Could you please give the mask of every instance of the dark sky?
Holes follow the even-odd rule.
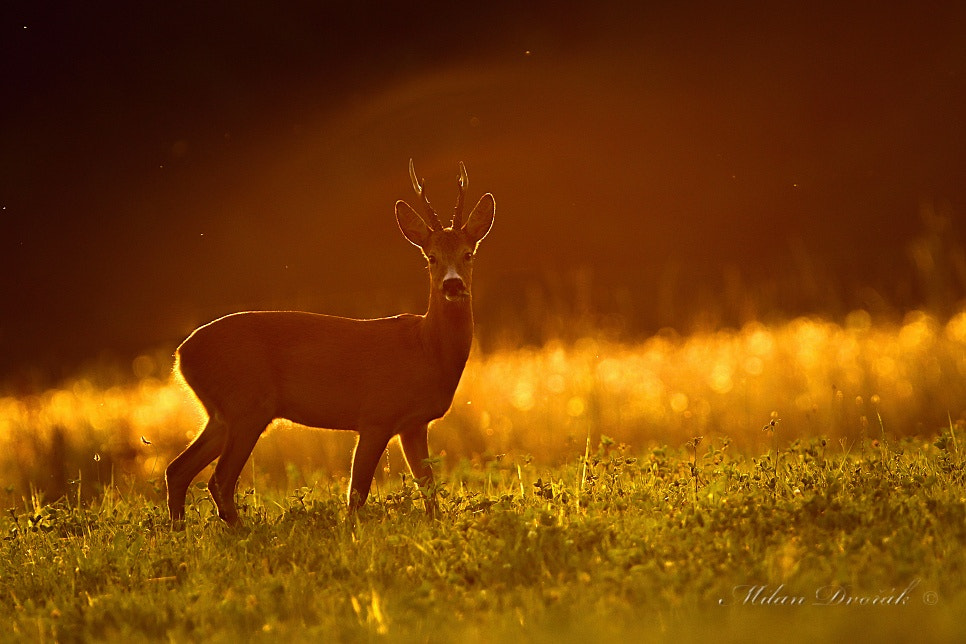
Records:
[[[647,329],[670,321],[689,293],[716,293],[730,283],[791,314],[834,301],[861,306],[863,285],[898,300],[910,296],[908,243],[921,231],[920,205],[932,203],[953,213],[950,237],[959,244],[966,193],[966,9],[962,2],[886,3],[577,3],[213,2],[62,3],[7,1],[0,13],[0,377],[34,368],[58,377],[106,351],[121,356],[176,343],[196,325],[236,309],[301,308],[360,317],[419,310],[427,298],[421,259],[396,230],[391,204],[411,195],[406,165],[412,156],[439,211],[452,205],[458,160],[468,165],[471,200],[490,190],[498,201],[496,225],[481,249],[475,300],[481,327],[512,319],[512,309],[574,298],[585,288]]]

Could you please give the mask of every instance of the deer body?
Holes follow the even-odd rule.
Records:
[[[249,414],[269,414],[308,426],[357,431],[361,426],[389,423],[411,411],[429,421],[441,417],[449,407],[469,351],[453,347],[454,356],[434,355],[428,351],[424,317],[411,315],[371,320],[357,320],[311,313],[284,312],[248,312],[229,315],[196,330],[177,350],[182,375],[208,410],[222,416],[245,407]]]
[[[408,240],[422,250],[429,264],[431,287],[427,314],[360,320],[296,311],[243,312],[226,316],[195,330],[177,350],[177,367],[206,410],[209,418],[202,432],[166,469],[169,512],[173,523],[183,519],[186,491],[194,477],[217,457],[218,461],[208,487],[222,518],[231,525],[239,521],[233,498],[237,479],[258,438],[272,420],[282,418],[313,427],[355,431],[360,435],[354,452],[349,495],[350,510],[361,506],[366,500],[376,466],[389,441],[397,434],[414,478],[431,484],[433,473],[428,463],[427,423],[443,416],[450,406],[470,350],[473,333],[471,287],[472,261],[478,244],[491,227],[496,206],[491,194],[483,195],[464,225],[461,210],[466,177],[461,163],[460,194],[452,226],[443,228],[410,167],[413,183],[427,213],[425,219],[403,201],[396,202],[397,223]]]

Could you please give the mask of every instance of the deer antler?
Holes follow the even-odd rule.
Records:
[[[460,173],[459,182],[459,189],[452,225],[453,229],[461,228],[463,224],[464,199],[465,191],[468,185],[468,176],[462,160],[459,164]]]
[[[425,193],[424,187],[421,182],[417,177],[412,159],[410,159],[409,168],[410,176],[414,190],[421,199],[425,214],[424,221],[431,230],[441,230],[443,227],[438,215],[432,207]]]

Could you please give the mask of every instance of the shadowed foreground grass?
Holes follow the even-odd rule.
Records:
[[[424,517],[420,490],[404,479],[384,484],[358,517],[346,518],[342,484],[323,478],[284,497],[249,489],[240,492],[245,529],[232,533],[216,519],[201,484],[196,487],[184,532],[171,532],[160,500],[107,488],[90,503],[37,501],[2,518],[0,611],[8,634],[33,640],[314,641],[578,641],[622,637],[684,641],[837,641],[860,634],[863,640],[955,641],[966,635],[966,550],[966,487],[959,438],[951,427],[933,443],[811,440],[757,457],[740,456],[723,440],[692,441],[688,446],[635,451],[605,438],[564,466],[550,467],[514,457],[454,465],[436,491],[443,511],[436,521]]]

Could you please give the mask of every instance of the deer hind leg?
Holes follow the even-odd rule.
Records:
[[[353,512],[363,505],[368,497],[376,467],[388,444],[390,436],[375,428],[360,431],[353,457],[348,496],[349,511]]]
[[[191,481],[222,452],[227,432],[227,426],[218,418],[211,416],[203,429],[190,445],[167,466],[165,474],[169,515],[173,524],[183,520],[186,493]]]
[[[423,424],[399,433],[401,446],[405,457],[413,476],[424,490],[431,490],[434,482],[434,473],[432,467],[427,461],[429,457],[428,442],[428,426]],[[432,516],[436,516],[438,509],[434,494],[425,497],[427,513]]]
[[[231,424],[214,472],[208,483],[208,489],[218,509],[219,517],[232,526],[236,526],[239,520],[234,499],[236,485],[241,472],[261,434],[268,425],[268,420],[249,421],[238,421]]]

